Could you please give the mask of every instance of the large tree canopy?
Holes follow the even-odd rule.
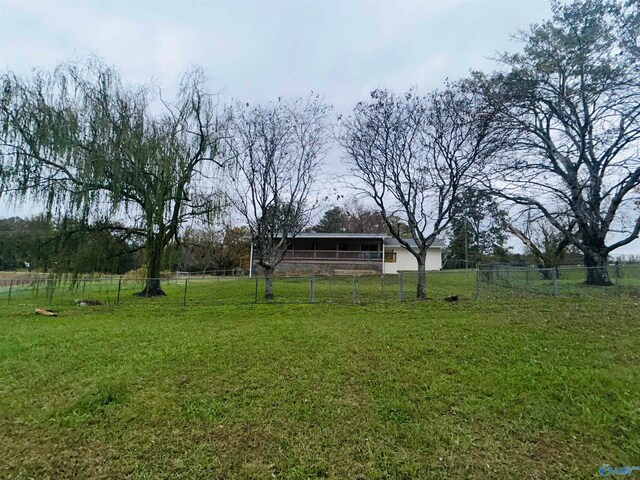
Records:
[[[211,183],[217,172],[220,143],[224,128],[217,113],[216,98],[204,92],[204,75],[197,69],[183,75],[175,103],[166,102],[158,88],[130,87],[123,84],[115,70],[95,58],[84,62],[72,62],[60,65],[52,72],[38,71],[30,78],[21,78],[11,73],[2,75],[0,105],[0,168],[1,194],[17,201],[43,202],[49,212],[73,215],[82,220],[123,217],[128,232],[144,239],[148,280],[142,296],[162,295],[159,278],[164,249],[173,238],[177,240],[180,226],[189,219],[216,212],[218,196]]]
[[[389,230],[402,246],[415,256],[418,266],[417,298],[425,299],[425,267],[427,251],[439,235],[448,227],[456,197],[464,187],[470,184],[480,168],[498,146],[499,138],[491,138],[490,117],[478,103],[478,98],[466,89],[464,84],[452,84],[423,98],[412,91],[400,96],[388,91],[374,91],[369,101],[358,103],[351,117],[343,119],[341,141],[350,164],[353,187],[373,201],[378,208]],[[400,217],[407,224],[408,232],[395,220]],[[415,244],[407,239],[407,232]]]
[[[637,239],[640,231],[640,217],[633,190],[640,182],[640,59],[634,52],[635,38],[629,28],[631,19],[626,17],[633,9],[624,10],[620,4],[605,0],[580,0],[570,4],[553,3],[553,19],[532,28],[519,36],[524,45],[522,53],[501,55],[501,60],[508,70],[490,76],[476,75],[497,115],[497,127],[510,142],[492,171],[493,192],[526,209],[532,209],[542,214],[569,242],[582,251],[588,269],[587,284],[610,284],[606,268],[608,253]]]

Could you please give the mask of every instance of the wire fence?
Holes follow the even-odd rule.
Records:
[[[0,305],[28,305],[38,307],[71,306],[132,305],[147,301],[184,306],[265,303],[265,278],[230,275],[185,274],[178,272],[159,280],[166,297],[142,298],[136,295],[144,289],[148,279],[126,276],[86,276],[45,274],[35,275],[17,274],[0,276]],[[485,267],[473,270],[447,270],[426,272],[426,298],[434,300],[481,300],[555,296],[586,297],[615,297],[628,296],[640,298],[640,265],[613,265],[608,268],[610,286],[591,286],[586,284],[587,272],[584,267],[564,267],[548,269],[500,266]],[[416,300],[418,273],[405,271],[395,275],[363,275],[341,276],[316,275],[302,276],[276,276],[273,281],[274,303],[331,303],[346,304],[402,302]]]
[[[205,270],[201,271],[197,270],[181,271],[175,271],[173,276],[180,277],[198,277],[205,278],[209,277],[226,276],[246,276],[247,272],[241,268],[231,268],[233,269],[217,270]]]
[[[544,296],[589,297],[597,296],[606,297],[614,297],[625,296],[640,297],[640,264],[613,264],[604,269],[609,284],[595,285],[586,284],[589,269],[582,266],[565,266],[554,268],[543,268],[502,266],[482,267],[476,270],[477,276],[478,298],[495,298],[509,296]]]

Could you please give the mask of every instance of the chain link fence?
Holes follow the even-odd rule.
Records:
[[[497,298],[515,296],[552,296],[575,297],[616,297],[623,296],[640,297],[640,264],[615,264],[607,267],[610,285],[590,285],[586,284],[588,268],[581,266],[564,266],[553,268],[499,266],[481,267],[476,270],[477,278],[477,298]]]
[[[0,304],[45,307],[80,305],[106,305],[110,306],[133,305],[145,301],[184,306],[264,303],[265,279],[261,277],[250,278],[246,276],[193,274],[179,273],[160,279],[165,296],[146,299],[135,295],[144,289],[147,279],[125,276],[100,276],[7,274],[0,276]],[[565,296],[576,297],[613,297],[628,296],[640,298],[640,265],[611,265],[608,270],[611,286],[590,286],[585,284],[586,272],[585,267],[562,267],[554,269],[496,266],[475,269],[431,271],[426,274],[426,291],[428,300],[441,300],[452,296],[461,301],[470,300]],[[363,304],[413,301],[416,297],[418,280],[417,272],[404,271],[396,275],[363,275],[341,276],[316,275],[304,276],[276,276],[273,282],[275,298],[273,303],[290,303]]]

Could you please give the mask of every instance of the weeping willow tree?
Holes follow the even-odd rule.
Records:
[[[120,218],[129,235],[138,237],[144,246],[148,280],[144,289],[137,295],[152,296],[164,295],[160,282],[163,254],[170,241],[178,240],[180,226],[194,218],[211,218],[221,206],[216,180],[221,167],[220,152],[224,123],[218,114],[217,97],[204,92],[204,74],[198,68],[183,74],[174,103],[165,100],[160,89],[146,86],[133,87],[123,84],[117,70],[92,57],[87,61],[63,63],[52,71],[37,71],[29,78],[22,78],[12,73],[4,74],[1,79],[0,114],[0,194],[15,202],[44,204],[47,212],[61,216],[73,216],[81,221]]]

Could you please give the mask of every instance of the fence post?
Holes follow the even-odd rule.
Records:
[[[183,306],[186,306],[187,298],[188,279],[188,277],[185,277],[184,291],[183,300]]]
[[[119,307],[120,301],[121,290],[122,276],[119,277],[118,288],[116,305],[118,305]]]
[[[50,306],[52,303],[53,294],[54,286],[54,282],[50,277],[48,280],[48,305]]]
[[[258,277],[256,274],[255,281],[255,294],[254,303],[258,304]]]
[[[310,288],[309,299],[310,303],[314,303],[315,301],[315,278],[314,274],[310,274]]]
[[[10,304],[11,300],[12,289],[13,283],[13,278],[10,282],[8,294],[8,304]]]
[[[352,283],[352,302],[357,304],[358,300],[357,283],[357,276],[353,274]]]
[[[476,270],[476,300],[479,300],[480,298],[480,271],[479,266]]]
[[[398,299],[401,303],[402,302],[404,297],[403,293],[404,281],[403,276],[403,272],[401,271],[399,272],[398,273]]]
[[[552,270],[553,292],[552,290],[553,296],[558,296],[558,288],[557,275],[557,271],[554,267]]]
[[[381,278],[381,301],[384,302],[385,302],[385,275],[386,274],[382,273]]]

